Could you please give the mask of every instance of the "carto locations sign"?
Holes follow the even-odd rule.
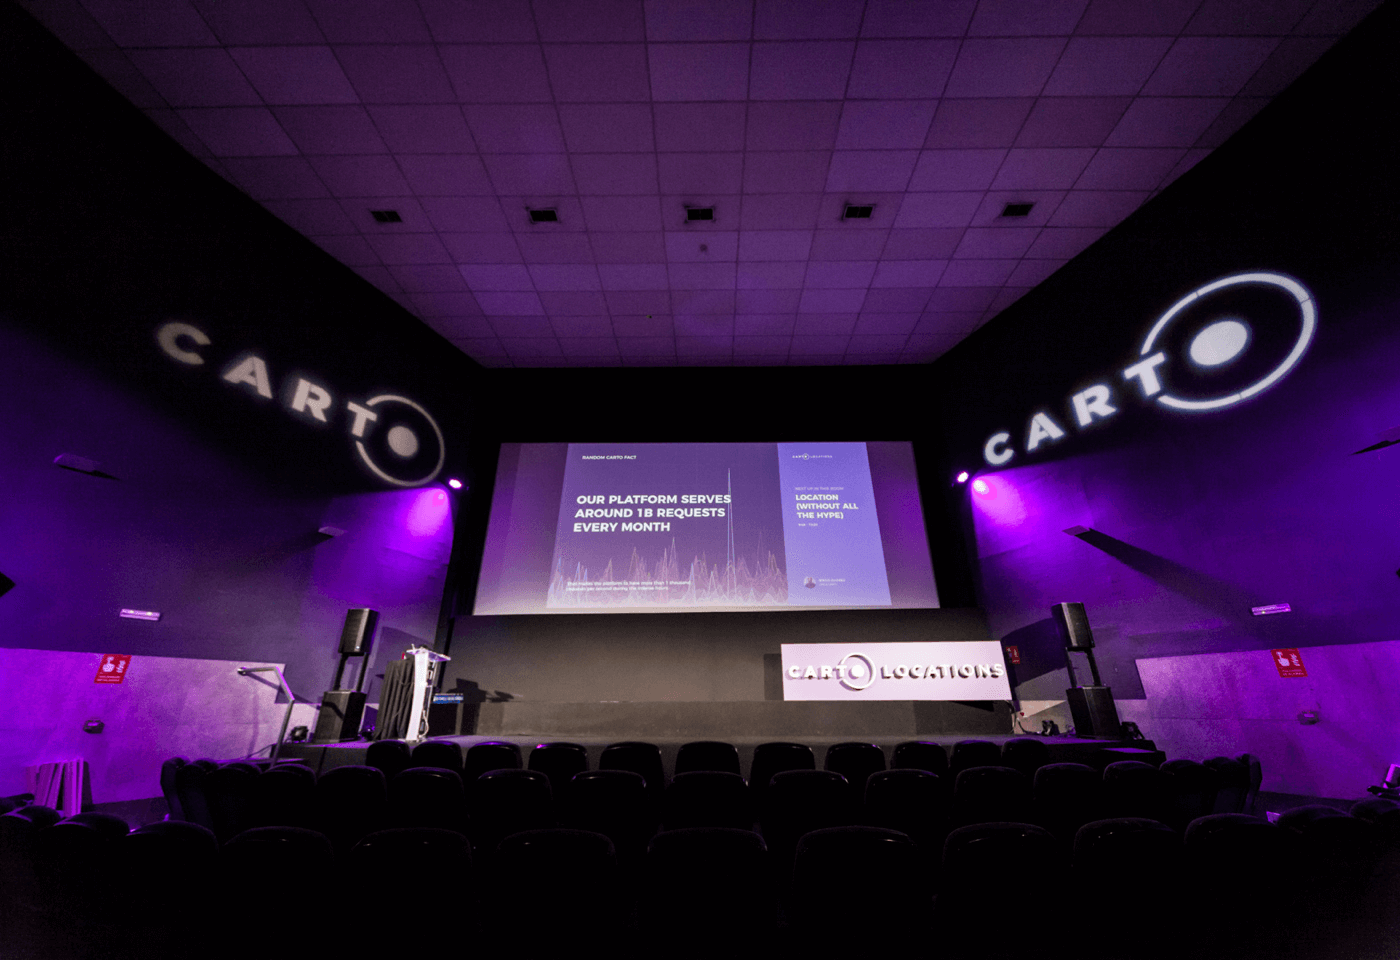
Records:
[[[785,644],[781,646],[784,700],[1007,700],[1012,699],[1001,647],[995,640],[964,642],[918,642],[855,644]]]

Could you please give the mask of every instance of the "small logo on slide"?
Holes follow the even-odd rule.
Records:
[[[815,578],[809,576],[804,578],[803,587],[810,589],[814,589],[816,586]]]

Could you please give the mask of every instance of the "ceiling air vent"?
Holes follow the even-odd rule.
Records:
[[[1020,218],[1028,216],[1034,206],[1033,202],[1029,203],[1010,203],[1006,204],[1001,214],[1002,218]]]
[[[867,219],[871,219],[873,212],[873,205],[853,205],[847,204],[844,209],[842,220]]]
[[[371,210],[370,212],[375,222],[383,224],[394,223],[403,223],[402,218],[398,210]]]
[[[542,208],[540,209],[529,209],[529,215],[531,223],[548,223],[559,222],[556,208]]]
[[[714,207],[686,207],[686,222],[710,221],[714,220]]]

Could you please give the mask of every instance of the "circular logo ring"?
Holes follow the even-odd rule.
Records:
[[[849,661],[858,660],[864,664],[867,678],[863,684],[857,685],[849,681],[849,670],[844,670],[839,681],[840,685],[849,690],[856,691],[864,690],[872,684],[875,677],[873,665],[869,658],[859,653],[851,653],[842,658],[838,666],[846,667]]]
[[[361,458],[373,473],[388,483],[403,487],[415,487],[429,482],[439,474],[445,462],[445,442],[442,432],[430,414],[420,405],[404,397],[393,395],[380,395],[366,401],[365,405],[372,408],[382,403],[401,403],[418,412],[432,428],[437,438],[439,453],[437,462],[431,471],[421,478],[412,480],[402,480],[391,475],[378,466],[369,455],[361,441],[355,440],[355,447]]]
[[[1238,403],[1267,389],[1285,375],[1295,366],[1309,346],[1316,330],[1316,304],[1309,291],[1296,280],[1280,274],[1257,272],[1227,276],[1199,288],[1180,300],[1162,315],[1150,331],[1141,349],[1142,357],[1151,354],[1157,338],[1164,328],[1188,306],[1218,290],[1235,285],[1254,284],[1273,286],[1282,289],[1296,300],[1301,313],[1302,327],[1298,339],[1285,359],[1265,377],[1244,389],[1228,395],[1207,400],[1188,400],[1162,393],[1155,398],[1159,403],[1172,408],[1187,411],[1201,411],[1218,409]]]

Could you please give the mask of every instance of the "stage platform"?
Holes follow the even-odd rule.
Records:
[[[997,701],[969,703],[951,701],[864,701],[856,702],[755,700],[558,702],[541,699],[436,706],[430,719],[430,733],[533,737],[546,732],[551,738],[609,737],[615,740],[682,740],[750,738],[799,740],[803,737],[834,737],[840,740],[893,737],[903,740],[931,736],[959,734],[969,736],[1011,734],[1014,729],[1010,703]]]
[[[834,743],[855,739],[878,744],[889,759],[896,744],[905,740],[918,739],[941,743],[949,753],[957,740],[969,738],[961,735],[912,737],[903,735],[879,737],[794,736],[785,738],[765,737],[731,737],[719,738],[735,745],[739,752],[741,768],[746,774],[750,768],[754,748],[757,744],[777,739],[785,739],[808,745],[813,749],[819,767],[827,748]],[[1050,752],[1050,762],[1074,762],[1100,766],[1099,752],[1107,748],[1115,748],[1144,751],[1137,755],[1122,755],[1118,759],[1150,758],[1145,755],[1156,749],[1152,741],[1061,737],[1037,737],[1045,742]],[[285,744],[282,757],[300,759],[320,773],[338,766],[364,764],[369,746],[367,740],[333,744]],[[589,769],[596,769],[602,750],[608,745],[625,738],[608,737],[554,736],[540,734],[531,736],[507,735],[503,736],[465,735],[435,738],[456,741],[465,750],[473,744],[486,741],[505,741],[517,744],[524,755],[537,744],[554,740],[565,740],[583,745],[588,749]],[[683,743],[706,737],[687,737],[681,738],[645,738],[661,748],[664,769],[669,772],[674,770],[677,751]],[[1021,734],[1004,734],[974,737],[1000,744]]]

